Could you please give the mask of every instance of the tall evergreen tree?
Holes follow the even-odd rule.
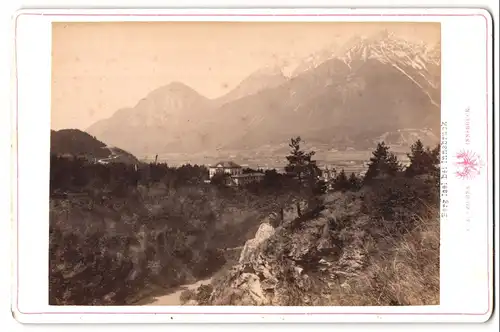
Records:
[[[345,173],[344,169],[343,168],[337,175],[333,181],[333,186],[334,190],[343,191],[345,191],[349,189],[350,185],[349,181]]]
[[[420,140],[417,140],[410,148],[411,152],[407,155],[410,160],[410,164],[404,173],[409,176],[416,176],[426,174],[431,175],[435,175],[439,164],[439,146],[432,150],[429,147],[425,148]]]
[[[366,182],[380,176],[393,176],[400,172],[402,168],[395,154],[389,151],[389,147],[385,145],[385,142],[379,142],[375,150],[372,154],[369,165],[368,169],[365,175],[364,180]]]
[[[360,182],[358,178],[355,173],[351,173],[351,174],[348,180],[350,189],[353,190],[358,190],[360,186]]]
[[[306,152],[301,150],[301,146],[302,140],[300,136],[292,139],[289,145],[291,149],[290,154],[286,158],[288,163],[285,167],[285,171],[289,174],[295,176],[298,181],[300,186],[307,186],[315,182],[317,176],[321,175],[321,171],[317,166],[316,161],[311,159],[315,155],[315,151]]]
[[[285,167],[285,171],[296,179],[298,184],[298,190],[301,196],[305,198],[309,202],[309,206],[312,208],[321,204],[319,197],[326,190],[326,186],[320,181],[321,171],[317,165],[315,160],[311,160],[315,153],[314,151],[306,152],[301,149],[302,138],[299,136],[295,138],[292,138],[289,146],[291,150],[289,155],[285,157],[289,163]],[[300,215],[300,209],[298,204],[297,209]]]

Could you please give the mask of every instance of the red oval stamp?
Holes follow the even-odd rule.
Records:
[[[484,164],[482,160],[478,154],[472,151],[468,150],[462,150],[456,154],[455,159],[456,157],[456,161],[454,164],[457,169],[455,172],[455,174],[458,178],[466,180],[470,180],[481,174],[481,169],[483,168]]]

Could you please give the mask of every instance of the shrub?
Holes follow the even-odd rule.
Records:
[[[190,289],[185,289],[180,295],[180,300],[181,304],[185,304],[191,300],[194,300],[196,296],[196,292]]]
[[[213,291],[213,286],[209,284],[207,285],[202,285],[198,287],[195,299],[199,305],[207,305],[209,304],[209,300]]]
[[[409,178],[402,176],[397,177],[375,180],[363,190],[363,199],[362,212],[370,216],[375,221],[384,221],[384,227],[395,227],[394,231],[400,232],[407,228],[411,228],[417,216],[427,216],[431,207],[438,206],[439,198],[439,192],[432,180],[428,180],[420,178]]]

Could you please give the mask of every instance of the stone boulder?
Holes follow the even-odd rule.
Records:
[[[244,246],[240,255],[239,263],[244,263],[249,261],[259,246],[270,237],[274,234],[274,228],[270,224],[266,222],[267,223],[262,223],[256,233],[254,238],[247,241]]]

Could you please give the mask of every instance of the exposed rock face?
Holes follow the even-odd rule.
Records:
[[[350,197],[337,197],[318,215],[301,223],[297,223],[297,219],[284,224],[276,229],[266,224],[262,225],[255,238],[247,242],[240,258],[240,263],[232,268],[224,279],[216,283],[210,301],[211,305],[328,305],[331,294],[329,287],[340,283],[346,278],[353,275],[367,262],[363,246],[364,233],[358,228],[358,223],[363,223],[363,218],[356,218],[347,211],[360,211]],[[347,219],[352,221],[351,226],[346,228],[342,222]]]
[[[261,243],[268,239],[274,232],[274,228],[270,224],[266,223],[262,223],[257,232],[254,238],[247,241],[246,242],[242,251],[239,259],[239,263],[243,263],[248,262],[252,258],[253,254]]]

